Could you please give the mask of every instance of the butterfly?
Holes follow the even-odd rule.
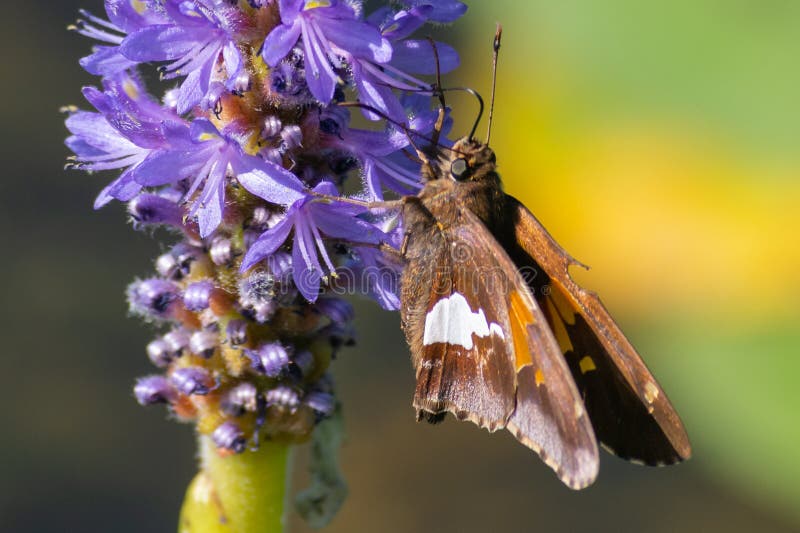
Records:
[[[491,431],[505,429],[540,456],[567,486],[577,490],[594,482],[599,468],[598,442],[618,457],[650,465],[673,464],[689,458],[692,450],[683,423],[664,392],[595,293],[579,287],[568,273],[571,265],[580,265],[556,241],[524,205],[503,190],[493,149],[473,138],[474,131],[448,148],[435,143],[419,151],[423,187],[418,195],[404,197],[401,202],[404,237],[400,253],[405,263],[401,281],[401,323],[409,345],[417,379],[413,402],[419,421],[440,422],[447,413]],[[495,39],[495,67],[500,32]]]

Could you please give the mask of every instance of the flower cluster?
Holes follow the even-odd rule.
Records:
[[[178,419],[195,421],[199,432],[210,436],[222,452],[239,453],[267,438],[301,442],[336,406],[328,366],[340,346],[352,343],[352,308],[332,283],[344,270],[364,281],[350,288],[373,298],[386,309],[397,309],[397,266],[381,255],[380,246],[397,245],[398,223],[385,213],[373,213],[343,197],[348,180],[361,175],[360,200],[381,200],[386,193],[411,194],[420,188],[417,166],[406,155],[411,144],[404,127],[423,134],[433,128],[436,116],[430,105],[430,85],[418,76],[451,70],[459,63],[455,50],[445,44],[411,37],[423,24],[455,21],[467,8],[456,0],[406,0],[365,15],[360,0],[105,0],[107,20],[84,12],[74,29],[98,42],[81,63],[86,70],[102,77],[102,87],[84,87],[83,94],[94,111],[71,110],[66,122],[72,167],[92,171],[115,169],[121,172],[95,199],[96,209],[114,200],[125,202],[135,228],[165,227],[178,239],[155,262],[155,274],[130,285],[127,294],[131,311],[157,325],[161,333],[145,348],[149,359],[163,372],[139,379],[133,392],[142,405],[166,403]],[[370,106],[362,114],[378,128],[351,128],[351,108],[339,105],[348,97]],[[152,64],[168,88],[159,99],[150,94],[143,78]]]

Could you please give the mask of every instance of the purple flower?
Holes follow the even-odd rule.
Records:
[[[164,148],[168,142],[164,134],[164,124],[169,123],[171,129],[186,128],[179,117],[170,111],[164,109],[148,95],[139,79],[131,75],[125,73],[104,79],[104,91],[89,86],[83,89],[84,96],[99,112],[76,111],[66,119],[66,126],[73,135],[67,138],[66,144],[75,154],[72,167],[92,171],[125,168],[122,174],[100,193],[95,202],[95,208],[99,208],[115,198],[124,201],[130,200],[138,194],[142,187],[132,179],[132,170],[155,149]]]
[[[302,36],[306,81],[310,91],[320,102],[327,103],[332,100],[335,88],[341,79],[334,69],[343,69],[342,57],[368,58],[377,63],[387,63],[391,58],[392,48],[375,27],[357,19],[357,13],[351,5],[341,0],[279,0],[281,23],[266,38],[262,52],[264,60],[271,67],[277,66],[291,51]]]
[[[224,89],[240,91],[247,88],[249,82],[243,59],[237,46],[236,36],[246,23],[242,13],[236,6],[219,0],[167,0],[163,6],[169,19],[163,23],[142,27],[125,38],[120,47],[121,53],[128,59],[136,62],[169,61],[161,70],[166,79],[186,75],[177,92],[177,112],[183,114],[202,101],[205,108],[211,108]],[[217,67],[220,60],[222,68]]]
[[[265,259],[283,245],[292,230],[294,230],[294,237],[292,249],[293,279],[300,293],[310,302],[314,302],[319,295],[321,278],[325,275],[319,259],[320,254],[329,273],[335,272],[335,268],[331,260],[323,240],[323,235],[330,238],[365,244],[378,244],[383,239],[383,232],[356,215],[364,212],[364,208],[348,204],[323,201],[311,194],[296,201],[287,211],[283,219],[270,229],[264,232],[248,250],[242,262],[241,270],[245,271],[257,263]],[[322,182],[313,189],[316,194],[339,195],[336,188],[331,182]]]
[[[421,187],[419,172],[419,164],[410,160],[402,151],[409,148],[411,144],[407,133],[391,125],[384,131],[367,130],[348,128],[340,119],[335,127],[328,126],[329,134],[323,138],[323,145],[348,152],[361,162],[365,188],[369,198],[375,200],[382,200],[384,188],[402,195],[416,194]],[[430,109],[429,99],[420,95],[407,95],[401,101],[404,107],[404,117],[407,117],[408,130],[419,134],[414,137],[416,145],[424,145],[430,142],[426,136],[431,133],[439,113]],[[451,122],[448,117],[444,125],[444,133],[448,132]],[[323,114],[327,117],[335,117],[333,114]],[[323,119],[337,122],[334,118]],[[326,130],[321,123],[321,130]]]
[[[226,177],[230,171],[246,189],[272,203],[288,205],[302,196],[303,185],[292,173],[274,163],[246,153],[233,133],[223,134],[208,119],[197,119],[192,123],[190,131],[167,129],[164,133],[170,147],[153,152],[133,169],[133,179],[142,186],[159,186],[190,178],[191,184],[185,197],[189,199],[200,190],[189,211],[187,216],[198,216],[201,237],[205,237],[212,233],[221,222],[225,199]]]
[[[152,1],[132,0],[105,0],[105,6],[106,12],[110,22],[105,21],[85,11],[80,12],[85,19],[79,19],[74,28],[78,33],[106,44],[93,47],[93,53],[81,59],[79,64],[91,74],[109,76],[122,72],[136,66],[137,62],[127,58],[120,52],[120,47],[126,35],[150,25],[163,23],[167,21],[165,14],[162,10],[155,8]]]
[[[368,21],[379,27],[383,37],[391,42],[393,51],[391,60],[384,64],[376,64],[367,58],[349,57],[352,68],[352,79],[357,88],[362,101],[386,113],[390,118],[400,121],[406,119],[402,103],[393,89],[417,92],[430,89],[430,85],[409,73],[429,74],[449,72],[458,66],[459,58],[455,49],[443,43],[424,40],[406,40],[407,37],[427,21],[434,8],[430,5],[423,5],[409,10],[394,12],[388,7],[378,10],[369,17]],[[364,113],[371,119],[381,118],[368,111]]]
[[[382,199],[384,194],[416,194],[421,185],[415,148],[429,145],[438,112],[430,109],[433,89],[422,77],[455,68],[459,58],[452,47],[414,38],[424,24],[454,21],[467,7],[455,0],[399,0],[364,17],[364,0],[104,0],[107,20],[83,12],[75,30],[97,41],[92,54],[80,62],[90,72],[103,76],[98,88],[86,87],[82,92],[94,111],[69,110],[67,144],[74,154],[69,166],[91,171],[117,170],[117,175],[95,199],[96,209],[114,199],[125,202],[134,228],[164,225],[180,240],[156,258],[152,277],[133,282],[126,291],[131,311],[167,330],[146,346],[147,357],[163,374],[139,379],[133,390],[139,404],[167,403],[177,419],[197,422],[199,432],[208,433],[221,452],[242,452],[266,439],[305,443],[320,420],[339,411],[327,363],[355,340],[351,303],[335,296],[340,288],[372,297],[385,309],[398,308],[397,284],[400,268],[385,246],[398,247],[403,228],[394,210],[368,210],[364,200]],[[350,128],[352,109],[336,104],[348,97],[345,91],[356,91],[360,101],[375,109],[363,113],[383,126],[367,130]],[[361,172],[362,190],[348,200],[349,181]],[[138,73],[157,89],[156,72],[166,83],[150,96]]]
[[[364,293],[375,300],[384,310],[400,310],[400,277],[401,269],[399,265],[389,262],[382,251],[373,248],[357,247],[355,251],[357,259],[351,271],[359,278],[360,285],[359,289]]]

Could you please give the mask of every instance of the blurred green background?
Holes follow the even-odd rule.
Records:
[[[346,410],[348,437],[341,457],[352,494],[328,531],[435,532],[523,531],[800,531],[800,320],[800,247],[797,234],[800,227],[800,3],[795,1],[687,0],[657,3],[628,0],[543,2],[502,1],[473,3],[464,20],[440,32],[461,50],[464,66],[445,83],[471,86],[489,96],[494,21],[504,23],[493,140],[508,191],[521,198],[573,255],[594,268],[578,278],[600,293],[682,413],[696,451],[688,464],[664,469],[638,468],[604,454],[600,477],[594,486],[577,494],[563,487],[540,461],[506,434],[490,435],[450,420],[436,428],[414,423],[410,402],[414,380],[396,316],[359,303],[360,346],[345,352],[334,367]],[[4,9],[6,25],[0,37],[7,58],[2,85],[3,116],[0,215],[2,223],[2,336],[4,340],[0,419],[0,531],[54,531],[109,532],[174,531],[183,490],[194,472],[192,428],[166,421],[162,410],[138,408],[130,393],[134,377],[152,372],[144,354],[149,329],[126,317],[123,289],[131,278],[149,272],[160,245],[148,235],[131,231],[118,204],[93,213],[90,203],[108,177],[63,172],[65,131],[58,107],[83,103],[78,88],[95,81],[80,71],[76,60],[88,51],[88,41],[64,30],[81,6],[102,14],[100,0],[50,3],[14,2]],[[468,132],[475,103],[455,95],[456,132]],[[303,450],[294,474],[300,489],[305,476]],[[292,530],[307,531],[295,515]]]

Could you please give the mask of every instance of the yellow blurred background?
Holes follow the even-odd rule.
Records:
[[[604,454],[598,483],[579,494],[565,489],[536,457],[505,434],[492,435],[451,419],[436,427],[415,423],[411,403],[413,377],[397,315],[378,311],[374,303],[358,302],[359,346],[343,352],[334,367],[349,434],[340,456],[351,494],[327,532],[631,531],[800,531],[800,326],[800,248],[796,234],[800,226],[800,3],[795,1],[681,0],[662,2],[567,0],[559,2],[498,0],[472,3],[465,19],[436,33],[459,48],[464,65],[444,83],[474,87],[488,99],[491,76],[491,44],[496,20],[505,26],[492,141],[508,191],[522,199],[562,244],[592,270],[574,273],[583,284],[598,291],[681,412],[694,445],[695,458],[683,465],[658,470],[633,466]],[[148,235],[131,231],[118,204],[93,213],[92,199],[111,176],[63,172],[65,130],[59,106],[83,103],[79,87],[98,82],[78,69],[77,59],[88,52],[89,42],[65,31],[81,6],[102,14],[101,0],[49,3],[15,2],[5,10],[7,25],[0,42],[9,57],[0,91],[4,104],[1,151],[4,175],[0,188],[3,260],[0,265],[4,384],[0,389],[0,531],[29,532],[54,531],[109,532],[174,531],[183,491],[195,470],[192,428],[166,420],[162,410],[139,408],[130,394],[134,377],[154,372],[143,351],[154,332],[126,315],[124,288],[134,276],[147,276],[162,246]],[[457,134],[468,132],[477,106],[471,97],[452,95]],[[299,450],[295,490],[303,488],[307,451]],[[308,531],[295,515],[291,531]]]

